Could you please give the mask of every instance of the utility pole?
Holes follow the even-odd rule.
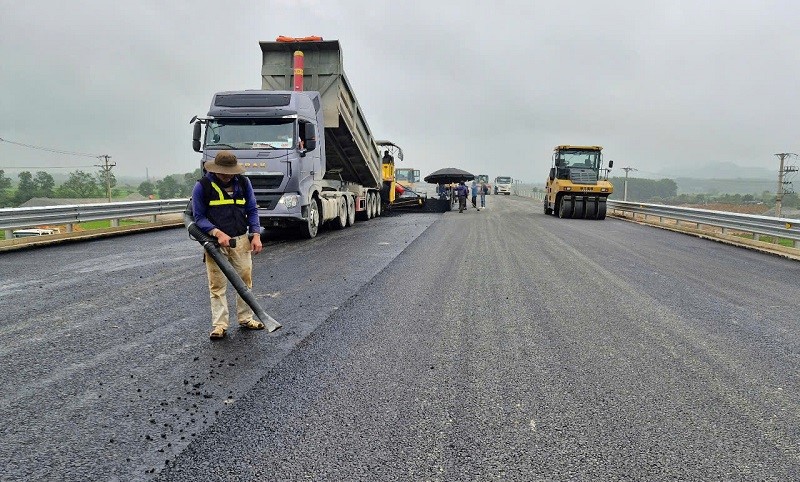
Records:
[[[776,195],[775,214],[776,217],[781,217],[782,203],[784,192],[784,185],[786,184],[784,180],[784,174],[797,171],[799,169],[795,166],[785,166],[785,159],[791,157],[798,157],[798,155],[794,153],[778,153],[774,155],[780,159],[780,165],[778,175],[778,187]]]
[[[108,162],[111,156],[107,155],[101,155],[97,157],[104,159],[104,165],[97,165],[94,167],[99,167],[103,170],[104,174],[106,187],[106,191],[108,202],[111,202],[110,172],[110,170],[117,164]]]
[[[624,168],[620,168],[625,171],[624,190],[624,194],[623,201],[627,201],[627,191],[628,175],[629,171],[637,171],[637,169],[630,167],[622,167]]]

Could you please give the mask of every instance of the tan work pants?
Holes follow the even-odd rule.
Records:
[[[229,315],[226,291],[228,280],[211,256],[205,256],[210,298],[212,326],[227,329],[229,325]],[[252,269],[251,246],[248,236],[244,234],[236,238],[236,248],[219,247],[220,251],[229,261],[248,288],[252,288]],[[246,323],[253,319],[254,313],[244,300],[237,294],[236,298],[237,318],[239,323]]]

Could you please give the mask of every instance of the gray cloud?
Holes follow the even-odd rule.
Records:
[[[260,87],[260,40],[315,34],[342,41],[345,69],[376,137],[395,140],[406,152],[405,166],[421,168],[423,174],[447,166],[541,182],[548,171],[551,149],[558,144],[600,144],[619,167],[630,165],[649,175],[679,176],[704,162],[722,161],[776,168],[775,151],[798,151],[798,34],[793,21],[800,13],[800,5],[790,1],[637,2],[633,1],[496,1],[489,4],[448,1],[426,2],[359,1],[173,2],[18,2],[0,0],[0,56],[3,60],[0,137],[59,149],[113,155],[118,175],[161,176],[195,169],[199,158],[190,148],[190,117],[205,112],[214,91]],[[28,150],[0,143],[0,168],[41,165],[85,166],[87,159]]]

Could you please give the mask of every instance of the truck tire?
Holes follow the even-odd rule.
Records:
[[[383,212],[382,205],[383,203],[379,193],[375,193],[376,216],[376,217],[380,217],[381,216]]]
[[[550,215],[554,212],[553,211],[549,206],[547,197],[545,197],[544,200],[544,214],[546,215]]]
[[[334,226],[338,229],[342,229],[347,227],[348,215],[348,209],[347,197],[343,194],[338,200],[337,204],[339,215],[333,220]]]
[[[320,208],[316,197],[314,197],[308,206],[307,221],[305,225],[301,227],[301,236],[307,239],[312,239],[317,236],[320,224]]]
[[[597,220],[604,220],[606,217],[607,206],[605,201],[603,201],[598,203],[598,209]]]
[[[573,213],[572,217],[576,219],[583,219],[585,215],[586,201],[586,197],[575,197],[573,203]]]
[[[366,193],[365,212],[365,216],[367,220],[368,220],[372,219],[373,215],[373,197],[371,192]]]
[[[599,202],[597,197],[586,197],[585,200],[585,219],[596,220],[598,215],[597,211]]]
[[[346,197],[347,201],[347,226],[351,226],[355,224],[356,216],[354,196],[348,195],[344,197]]]
[[[565,199],[565,197],[560,197],[558,204],[559,208],[558,209],[558,218],[571,218],[573,213],[573,203],[572,199]]]

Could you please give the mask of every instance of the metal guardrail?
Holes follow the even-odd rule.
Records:
[[[719,211],[645,203],[608,200],[607,207],[610,212],[617,211],[624,213],[638,214],[647,217],[658,217],[661,223],[665,219],[695,224],[697,227],[706,226],[718,228],[725,234],[733,232],[750,234],[756,236],[763,235],[792,241],[794,248],[800,248],[800,219],[784,218]],[[544,200],[545,193],[531,186],[524,186],[520,185],[514,194],[539,200]]]
[[[183,212],[188,202],[188,198],[111,203],[84,204],[19,208],[0,208],[0,230],[5,230],[6,239],[12,239],[14,229],[56,224],[67,225],[67,231],[71,232],[72,225],[81,222],[101,220],[112,220],[112,225],[118,225],[120,219],[149,216],[155,221],[157,215]],[[698,226],[709,226],[721,228],[722,232],[732,231],[763,235],[791,240],[796,249],[800,243],[800,219],[781,218],[645,203],[608,200],[608,211],[619,211],[623,213],[639,214],[645,217],[658,217],[660,221],[666,219],[692,223]],[[540,199],[544,193],[534,192],[518,192],[518,195],[524,195]]]
[[[617,211],[643,215],[646,221],[649,216],[658,217],[660,221],[667,219],[691,223],[701,226],[710,226],[720,228],[724,234],[730,231],[747,233],[755,235],[762,235],[791,240],[796,249],[800,243],[800,219],[783,218],[718,211],[644,203],[608,200],[607,205],[609,211]]]
[[[119,220],[145,216],[151,216],[154,222],[157,215],[183,212],[188,202],[188,198],[178,199],[172,199],[109,203],[81,204],[58,206],[27,207],[21,208],[0,208],[0,230],[4,230],[6,239],[12,239],[14,229],[56,224],[67,225],[67,231],[71,233],[73,224],[90,221],[103,220],[112,220],[112,226],[118,226]]]

